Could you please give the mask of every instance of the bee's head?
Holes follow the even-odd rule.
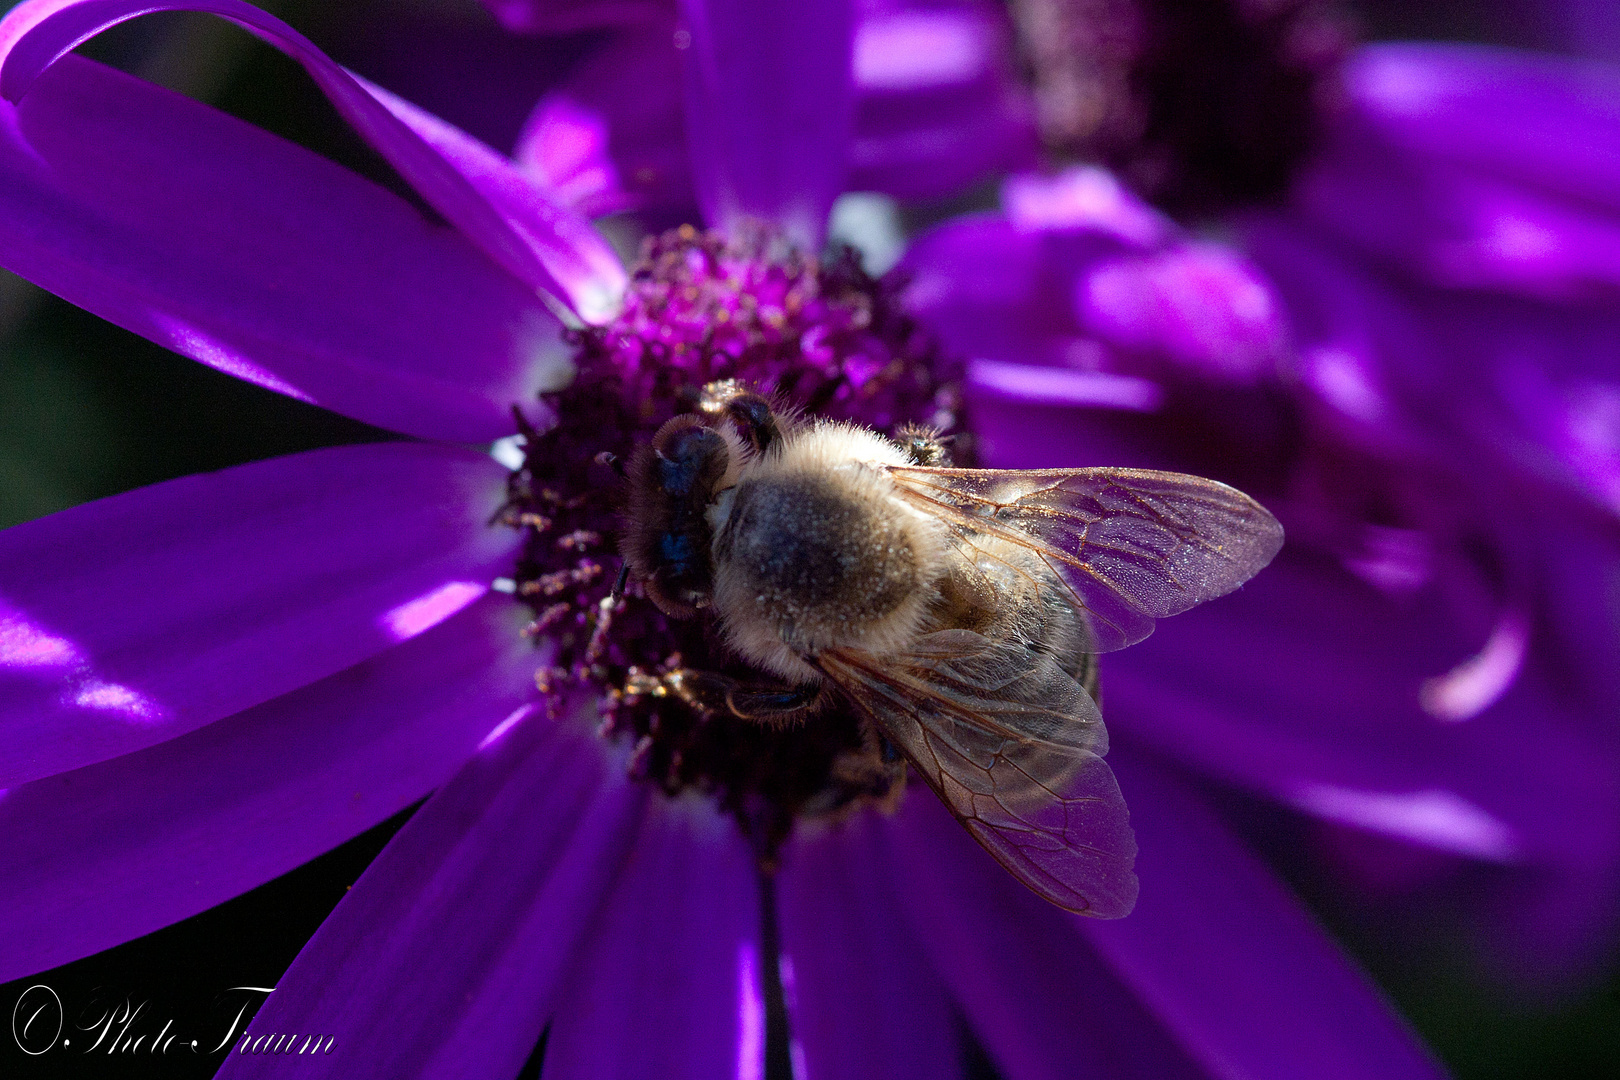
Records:
[[[659,608],[672,617],[685,618],[708,605],[712,592],[712,530],[705,514],[719,493],[734,484],[744,454],[736,435],[725,426],[710,427],[700,415],[676,415],[659,429],[649,444],[637,450],[626,473],[629,487],[628,507],[621,549],[627,565]]]

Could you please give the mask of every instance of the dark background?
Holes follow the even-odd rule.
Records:
[[[324,445],[393,436],[237,381],[123,332],[0,271],[0,527],[156,481]],[[161,1057],[79,1052],[95,1040],[71,1030],[125,1004],[145,1007],[139,1031],[169,1030],[210,1050],[245,998],[228,987],[274,985],[297,951],[409,814],[409,810],[321,858],[235,900],[131,943],[0,988],[0,1010],[9,1013],[29,985],[47,983],[63,1001],[72,1047],[30,1059],[8,1038],[0,1038],[0,1077],[187,1077],[211,1076],[224,1055],[176,1051]],[[1605,977],[1551,996],[1528,999],[1477,979],[1464,947],[1438,926],[1424,941],[1392,943],[1379,912],[1337,892],[1298,855],[1308,823],[1228,796],[1229,811],[1260,831],[1270,860],[1383,985],[1397,1006],[1460,1079],[1620,1076],[1620,958],[1612,958]],[[472,0],[257,0],[317,41],[340,61],[504,149],[542,89],[593,41],[590,35],[543,43],[506,36]],[[220,20],[186,14],[146,17],[99,38],[86,50],[106,61],[196,96],[314,148],[397,189],[394,176],[344,125],[297,66]],[[1582,37],[1579,19],[1557,3],[1377,1],[1354,5],[1369,37],[1484,40],[1614,56],[1615,44]]]

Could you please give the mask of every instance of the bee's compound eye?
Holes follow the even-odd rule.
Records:
[[[660,426],[651,440],[651,446],[659,455],[667,457],[676,456],[680,453],[679,447],[694,437],[698,437],[709,430],[705,427],[701,418],[692,414],[681,414],[673,417]]]
[[[702,475],[715,476],[724,471],[729,453],[724,437],[704,426],[696,416],[684,415],[673,418],[658,430],[652,444],[656,454],[659,485],[668,493],[685,493],[693,491]]]

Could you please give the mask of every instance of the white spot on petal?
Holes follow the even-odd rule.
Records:
[[[758,961],[754,945],[750,940],[739,944],[738,959],[738,1032],[736,1077],[740,1080],[761,1080],[764,1071],[765,1011]]]
[[[1402,793],[1375,792],[1322,784],[1304,786],[1294,794],[1292,801],[1303,810],[1332,820],[1380,832],[1456,854],[1497,862],[1514,862],[1519,856],[1519,845],[1511,827],[1473,803],[1452,792],[1434,789]]]
[[[1104,372],[1086,371],[976,359],[969,366],[969,381],[1008,397],[1033,403],[1110,408],[1144,412],[1156,411],[1163,402],[1163,392],[1159,385],[1149,380]]]
[[[1494,703],[1511,685],[1522,666],[1529,639],[1528,618],[1521,610],[1509,609],[1503,613],[1481,651],[1444,675],[1425,681],[1420,692],[1420,700],[1425,710],[1440,719],[1454,721],[1470,719]]]
[[[525,439],[518,434],[494,441],[489,450],[490,456],[499,464],[511,471],[517,471],[525,462]]]
[[[72,699],[72,704],[82,708],[115,713],[127,719],[147,721],[155,721],[167,718],[167,710],[149,698],[126,686],[90,678],[79,685]]]
[[[14,667],[29,668],[72,666],[83,662],[83,657],[71,641],[49,633],[26,618],[20,613],[0,607],[0,667]]]
[[[978,78],[989,67],[991,42],[988,28],[953,13],[921,11],[898,11],[861,19],[855,38],[853,66],[856,81],[862,88],[880,90],[909,90],[966,83]]]
[[[829,238],[851,245],[861,253],[863,268],[872,276],[880,276],[897,264],[904,248],[905,242],[897,203],[891,197],[869,192],[849,192],[840,196],[832,205],[829,221]]]
[[[489,589],[486,584],[464,581],[453,581],[440,586],[430,592],[396,607],[380,617],[380,625],[397,640],[404,640],[421,633],[451,616],[482,596]]]
[[[477,748],[480,752],[497,742],[504,736],[518,723],[533,711],[533,706],[526,704],[516,709],[492,729],[479,744]]]

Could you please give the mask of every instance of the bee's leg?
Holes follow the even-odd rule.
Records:
[[[833,763],[827,785],[804,805],[803,812],[812,816],[834,813],[862,798],[887,811],[893,811],[905,787],[907,763],[897,747],[871,724],[863,724],[861,749],[840,753]]]
[[[743,438],[748,441],[756,453],[763,453],[781,439],[781,431],[770,401],[759,393],[745,388],[732,379],[708,384],[704,389],[699,407],[701,411],[710,416],[725,416],[735,424]]]
[[[727,706],[733,714],[742,718],[766,722],[778,722],[790,719],[799,713],[814,707],[820,701],[821,689],[820,684],[808,684],[802,686],[772,690],[751,690],[735,689],[727,694]]]
[[[736,680],[716,673],[687,670],[682,673],[678,690],[683,698],[695,707],[716,712],[727,712],[736,717],[766,723],[775,723],[790,720],[797,714],[815,706],[820,699],[821,687],[816,684],[793,687],[746,688]]]

